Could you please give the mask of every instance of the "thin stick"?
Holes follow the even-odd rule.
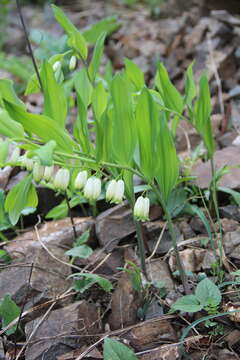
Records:
[[[154,249],[152,253],[147,259],[147,261],[150,261],[152,259],[156,252],[162,239],[164,233],[167,225],[167,223],[166,221],[162,229],[156,244]]]
[[[36,62],[31,45],[30,41],[29,40],[28,34],[24,19],[22,14],[21,7],[19,0],[16,0],[16,3],[20,19],[24,32],[25,37],[27,45],[32,62],[36,73],[36,75],[38,79],[41,90],[43,93],[43,87],[39,72]]]
[[[15,332],[17,333],[19,327],[23,312],[24,312],[24,308],[26,304],[30,289],[30,284],[33,271],[33,263],[32,261],[31,266],[28,281],[28,285],[26,293],[20,313],[18,319]],[[16,340],[15,339],[14,346],[14,359],[16,358],[17,352]]]
[[[68,213],[71,221],[74,237],[74,240],[78,239],[77,238],[77,234],[76,227],[74,221],[74,220],[71,209],[70,204],[68,197],[67,192],[65,192],[65,197],[68,209]]]
[[[18,360],[21,356],[21,355],[29,343],[31,339],[35,334],[41,325],[45,320],[55,305],[56,303],[55,301],[49,308],[37,324],[36,326],[30,335],[28,339],[25,343],[24,345],[19,352],[15,360]]]

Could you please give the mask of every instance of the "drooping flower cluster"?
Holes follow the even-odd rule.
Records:
[[[39,162],[34,161],[25,154],[25,155],[21,157],[22,161],[22,165],[26,167],[28,171],[32,171],[34,181],[38,183],[42,180],[49,182],[53,179],[53,185],[56,190],[65,192],[70,184],[70,171],[66,168],[60,168],[53,177],[54,170],[54,166],[43,166],[39,164]],[[82,191],[85,198],[90,202],[97,201],[101,193],[101,179],[95,176],[90,176],[89,179],[87,170],[81,170],[77,175],[74,182],[74,189],[77,191]],[[125,187],[123,179],[117,180],[113,179],[108,184],[106,191],[106,201],[117,204],[122,203],[124,196]],[[136,199],[133,212],[136,219],[140,221],[145,221],[149,220],[149,213],[150,203],[149,198],[141,196]]]

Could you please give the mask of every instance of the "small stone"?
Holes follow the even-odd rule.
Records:
[[[214,155],[214,162],[217,169],[222,168],[224,166],[235,166],[239,164],[240,146],[230,146],[221,150],[217,150]],[[208,188],[212,178],[211,174],[211,170],[210,161],[198,165],[193,169],[192,175],[197,176],[196,183],[201,188]],[[219,182],[219,186],[226,187],[233,189],[240,188],[240,168],[230,168],[230,172],[222,177]]]
[[[238,206],[236,205],[226,205],[228,206],[221,207],[219,208],[220,216],[224,218],[235,220],[235,221],[240,222],[240,210]]]
[[[168,292],[174,289],[174,283],[171,277],[171,275],[169,269],[167,265],[163,260],[159,259],[152,259],[150,263],[148,261],[147,264],[147,273],[149,277],[149,280],[154,283],[164,282],[164,286]]]
[[[236,220],[224,218],[222,220],[221,218],[222,229],[224,233],[230,232],[234,232],[235,231],[239,228],[240,228],[240,224]]]
[[[137,311],[140,305],[140,300],[139,293],[133,289],[133,285],[128,274],[127,273],[123,273],[114,292],[113,291],[111,305],[112,312],[110,315],[108,320],[111,330],[115,330],[118,329],[135,324],[137,320]]]

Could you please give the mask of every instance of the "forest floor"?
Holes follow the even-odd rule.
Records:
[[[93,249],[93,253],[86,259],[75,257],[71,262],[66,251],[73,247],[74,238],[70,218],[48,220],[45,215],[63,199],[55,196],[54,192],[38,185],[39,205],[36,213],[24,217],[17,229],[10,229],[4,233],[6,241],[0,242],[0,248],[6,252],[0,261],[0,299],[9,294],[22,311],[16,334],[9,334],[3,323],[0,332],[0,359],[57,360],[103,359],[103,343],[106,336],[120,341],[131,348],[141,360],[207,359],[230,360],[240,358],[240,319],[238,313],[216,317],[213,322],[200,320],[210,314],[204,310],[195,313],[187,312],[169,312],[173,303],[184,294],[176,269],[176,261],[167,224],[160,207],[156,203],[151,206],[150,221],[141,224],[145,240],[148,280],[142,278],[140,291],[134,286],[140,264],[138,256],[136,236],[131,211],[126,203],[109,207],[100,200],[98,204],[98,214],[95,218],[87,207],[85,215],[80,207],[73,208],[74,221],[78,236],[88,236],[87,244]],[[187,7],[184,2],[171,0],[151,10],[149,5],[137,3],[128,7],[119,0],[62,2],[64,10],[79,29],[83,29],[108,16],[118,16],[119,28],[107,38],[102,68],[110,59],[115,72],[124,68],[124,57],[131,59],[144,71],[146,83],[152,85],[158,60],[163,61],[169,71],[171,79],[180,92],[184,90],[184,74],[189,64],[194,61],[194,73],[197,80],[206,69],[210,82],[213,108],[212,119],[216,143],[215,161],[216,167],[230,166],[229,172],[221,177],[218,185],[222,190],[218,194],[224,249],[222,272],[214,268],[215,258],[206,227],[199,216],[179,213],[173,218],[182,261],[188,273],[189,286],[193,294],[199,280],[207,276],[220,285],[222,300],[215,314],[220,314],[233,309],[240,309],[240,291],[232,272],[238,270],[240,262],[240,169],[235,166],[239,165],[240,147],[240,14],[231,14],[231,0],[224,10],[203,8],[198,1],[189,1]],[[0,78],[9,77],[17,81],[20,94],[31,112],[41,113],[43,101],[41,94],[22,95],[21,89],[25,85],[23,64],[18,75],[12,67],[6,66],[6,56],[26,56],[26,44],[16,10],[12,9],[6,27],[7,39],[3,47],[4,61],[0,53]],[[196,177],[195,188],[204,193],[208,190],[211,180],[211,165],[201,157],[201,139],[195,130],[185,121],[177,131],[176,141],[178,154],[186,168]],[[55,22],[49,6],[41,7],[26,5],[22,10],[33,40],[34,48],[40,58],[60,49],[61,29]],[[98,284],[79,292],[70,275],[84,270],[102,276],[111,281],[114,290],[107,292]],[[0,171],[0,188],[8,191],[24,177],[24,170],[7,168]],[[220,226],[214,217],[208,220],[212,231]],[[186,198],[179,198],[176,207],[181,206]],[[197,200],[196,205],[203,209],[203,204]],[[38,31],[48,31],[46,37]],[[6,253],[12,261],[6,263]],[[183,335],[189,325],[189,331]]]

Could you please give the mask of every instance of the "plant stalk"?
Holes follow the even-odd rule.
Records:
[[[177,239],[176,232],[175,232],[171,216],[163,199],[159,191],[155,185],[153,185],[153,189],[155,192],[162,207],[164,212],[167,219],[169,231],[170,233],[173,246],[176,258],[177,265],[184,290],[185,294],[187,295],[190,293],[186,274],[180,257],[178,248],[177,243]]]
[[[217,220],[218,225],[220,234],[220,240],[218,240],[218,246],[220,254],[220,266],[222,266],[223,252],[223,235],[222,226],[220,218],[219,210],[218,205],[217,190],[215,174],[215,169],[213,157],[211,157],[210,162],[211,166],[212,178],[212,194],[213,202],[215,213]]]
[[[29,38],[28,33],[23,16],[21,8],[20,1],[18,0],[16,0],[17,9],[19,14],[20,19],[23,29],[27,45],[29,52],[36,74],[42,93],[43,91],[43,87],[40,75],[36,61],[34,55],[31,44]]]
[[[74,236],[74,240],[78,239],[77,238],[77,234],[76,227],[74,221],[73,214],[72,216],[72,211],[70,205],[69,199],[66,191],[65,193],[65,197],[68,209],[68,213],[70,218],[73,232]]]
[[[141,225],[139,221],[135,220],[134,219],[134,223],[136,231],[138,243],[139,254],[140,256],[141,265],[141,269],[143,273],[146,278],[147,279],[148,279],[147,274],[146,264],[145,257],[145,249],[142,232]]]

